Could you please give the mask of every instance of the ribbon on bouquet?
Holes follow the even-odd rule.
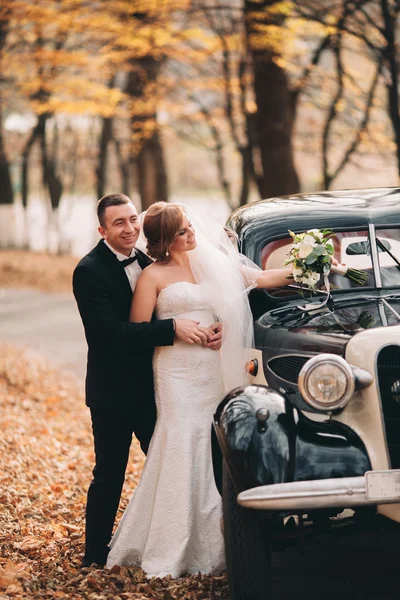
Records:
[[[344,277],[345,277],[348,271],[348,266],[344,265],[339,263],[338,265],[331,265],[330,271],[331,271]]]
[[[322,293],[326,294],[326,299],[318,304],[310,303],[312,304],[307,304],[303,306],[299,306],[300,309],[305,312],[318,312],[326,305],[329,300],[330,296],[330,290],[329,271],[324,274],[323,280],[324,282],[325,290],[314,290],[318,293]]]

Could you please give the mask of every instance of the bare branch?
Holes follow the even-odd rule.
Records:
[[[363,6],[359,6],[358,9],[364,16],[368,22],[372,27],[376,29],[383,35],[384,35],[384,29],[380,27],[379,26],[377,22],[373,20],[370,14],[365,10]]]
[[[371,110],[376,89],[382,69],[383,61],[382,57],[376,69],[376,70],[368,92],[364,114],[364,115],[356,132],[353,140],[344,154],[342,159],[330,178],[330,183],[332,183],[338,176],[350,159],[352,155],[357,149],[362,139],[362,133],[367,130]]]
[[[325,50],[329,48],[331,40],[331,34],[329,34],[321,39],[320,43],[317,47],[314,52],[311,60],[305,68],[299,80],[299,83],[293,93],[294,101],[298,101],[298,97],[304,89],[305,86],[313,69],[318,63],[320,59],[322,54]]]
[[[194,94],[190,94],[189,98],[198,105],[210,130],[212,136],[214,140],[214,148],[212,149],[216,155],[216,162],[219,181],[225,196],[227,203],[231,210],[234,210],[235,206],[233,204],[229,180],[227,179],[226,174],[225,162],[223,152],[224,145],[223,144],[222,138],[218,129],[213,121],[210,111]]]
[[[336,93],[331,103],[330,107],[323,131],[322,146],[323,174],[325,188],[328,190],[331,182],[331,177],[329,173],[328,155],[329,147],[329,137],[332,124],[337,114],[337,107],[339,100],[343,97],[344,85],[343,78],[344,72],[341,54],[341,43],[342,37],[340,32],[337,36],[337,41],[334,48],[338,78],[338,85]]]

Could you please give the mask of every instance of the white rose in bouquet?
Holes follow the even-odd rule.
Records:
[[[298,255],[300,259],[304,259],[308,257],[312,252],[313,250],[313,245],[302,242],[299,246],[298,251]]]
[[[312,234],[313,239],[318,243],[323,243],[323,234],[320,230],[316,229],[310,229],[312,230],[308,230],[307,234]]]
[[[310,235],[305,235],[303,241],[304,244],[307,244],[313,247],[317,246],[317,242],[314,236]]]

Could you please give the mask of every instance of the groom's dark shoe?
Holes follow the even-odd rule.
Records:
[[[100,561],[93,559],[89,559],[85,557],[82,560],[81,564],[81,568],[84,568],[89,567],[93,565],[96,567],[103,568],[105,564],[105,562]]]
[[[94,564],[98,567],[102,568],[105,566],[110,549],[108,547],[107,553],[101,557],[97,556],[89,556],[85,555],[82,560],[81,564],[81,568],[89,567]]]

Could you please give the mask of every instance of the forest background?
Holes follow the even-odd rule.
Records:
[[[95,232],[94,201],[111,190],[128,193],[141,211],[158,199],[182,200],[193,199],[210,204],[222,220],[234,208],[251,200],[320,189],[397,185],[400,167],[400,118],[398,84],[398,19],[400,8],[399,0],[282,0],[3,0],[0,10],[0,246],[39,249],[81,255],[93,245]]]

